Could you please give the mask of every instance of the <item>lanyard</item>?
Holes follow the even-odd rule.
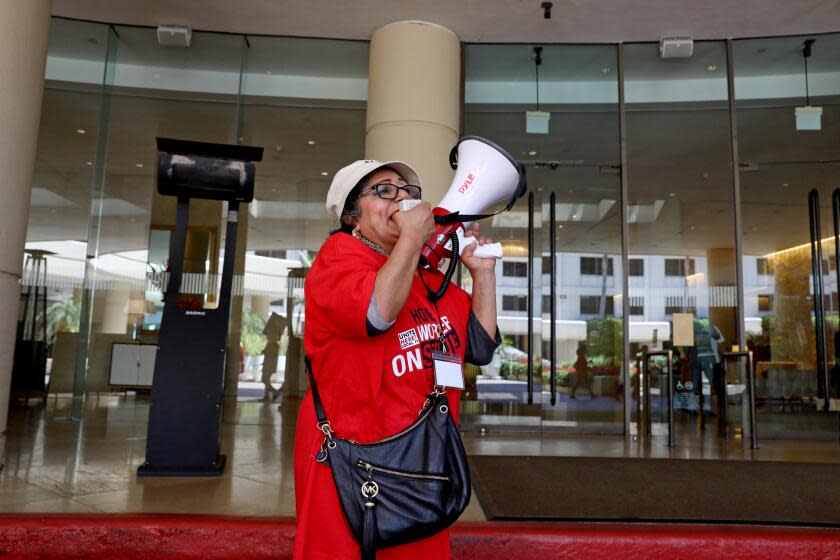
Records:
[[[439,339],[440,347],[442,352],[446,352],[447,350],[445,341],[444,326],[442,322],[441,315],[438,308],[436,300],[431,300],[432,303],[438,318],[439,335]],[[421,281],[428,293],[432,292],[426,282],[422,272],[422,269],[418,269],[418,273]]]

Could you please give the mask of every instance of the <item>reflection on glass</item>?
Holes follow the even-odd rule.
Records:
[[[465,133],[482,135],[499,143],[527,166],[529,189],[534,195],[534,253],[530,266],[533,273],[532,305],[533,309],[534,402],[541,404],[541,427],[576,432],[621,433],[623,429],[623,341],[621,325],[622,293],[620,200],[616,52],[614,47],[574,46],[544,46],[540,71],[540,110],[550,114],[548,135],[526,133],[526,112],[535,108],[536,94],[533,53],[529,46],[469,45],[466,51],[466,81]],[[492,403],[525,402],[528,340],[528,210],[524,199],[512,211],[498,215],[482,229],[502,242],[506,253],[497,271],[499,325],[505,340],[494,363],[483,368],[478,380],[478,406],[471,410],[486,415],[498,414]],[[555,244],[555,284],[551,285],[551,235]],[[555,300],[554,329],[551,320],[552,292]],[[518,413],[526,417],[534,413],[523,407]],[[555,384],[552,389],[552,354]]]
[[[840,71],[840,34],[818,36],[734,41],[734,64],[741,165],[741,185],[744,287],[747,345],[754,355],[759,435],[784,433],[787,437],[836,438],[836,424],[822,410],[825,400],[825,377],[829,376],[829,397],[837,399],[835,384],[840,372],[835,364],[838,325],[837,286],[837,265],[833,236],[832,189],[840,183],[837,119],[840,112],[836,99],[840,91],[834,78]],[[813,270],[808,195],[813,189],[819,197],[822,261]],[[807,105],[822,107],[821,130],[806,131],[797,126],[796,108]],[[805,40],[815,38],[808,64],[808,94],[806,99],[803,47]],[[825,327],[825,363],[818,361],[816,325]],[[814,306],[821,302],[825,316],[817,317]],[[822,277],[823,293],[816,291],[817,278]]]
[[[677,422],[690,426],[692,417],[715,414],[717,399],[713,399],[715,382],[722,374],[723,353],[739,341],[732,176],[727,97],[725,44],[721,42],[697,42],[691,59],[660,59],[657,44],[626,45],[625,50],[629,244],[630,354],[672,350],[673,358],[674,405]],[[655,422],[664,421],[664,384],[654,382],[652,409]]]

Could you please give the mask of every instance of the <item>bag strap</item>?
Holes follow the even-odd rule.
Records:
[[[319,425],[329,425],[319,394],[315,380],[310,360],[309,360],[308,356],[305,356],[305,363],[307,371],[311,390],[317,419]]]

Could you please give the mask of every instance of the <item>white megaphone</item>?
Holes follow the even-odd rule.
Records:
[[[524,166],[518,162],[505,150],[493,142],[479,136],[464,136],[450,151],[450,165],[457,171],[447,193],[433,212],[437,226],[434,234],[426,243],[420,253],[430,267],[436,268],[441,260],[451,256],[450,244],[453,232],[458,235],[460,242],[472,243],[473,237],[463,238],[463,231],[472,221],[491,216],[482,213],[502,202],[506,203],[505,210],[509,210],[518,198],[526,192],[527,188]],[[501,244],[483,245],[475,255],[493,258],[501,258]]]

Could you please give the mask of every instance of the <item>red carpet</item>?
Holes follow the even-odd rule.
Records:
[[[671,525],[667,524],[490,522],[486,523],[457,524],[452,530],[452,555],[454,559],[498,560],[571,559],[620,557],[624,560],[668,558],[739,559],[840,558],[840,529],[719,525]],[[0,556],[21,559],[47,558],[56,560],[104,559],[111,560],[134,559],[152,560],[167,559],[290,559],[294,537],[294,520],[286,518],[255,518],[179,515],[100,515],[0,514]]]

